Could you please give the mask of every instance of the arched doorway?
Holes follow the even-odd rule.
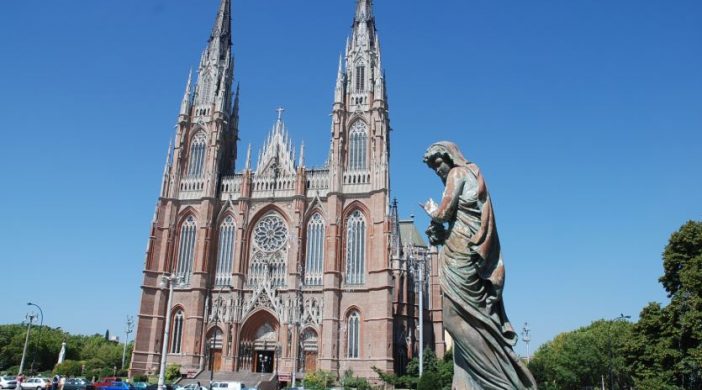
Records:
[[[259,310],[246,320],[241,329],[239,340],[239,370],[255,372],[270,373],[275,372],[279,357],[275,354],[279,351],[278,345],[279,323],[276,317],[267,310]]]
[[[215,327],[208,332],[206,348],[208,353],[207,355],[208,361],[208,369],[212,371],[220,371],[221,367],[222,357],[222,348],[223,334],[221,328]]]
[[[306,328],[301,335],[301,346],[303,358],[303,370],[307,373],[315,372],[317,369],[318,347],[318,333],[312,328]]]

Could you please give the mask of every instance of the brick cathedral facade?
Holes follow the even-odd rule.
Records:
[[[423,292],[424,344],[442,354],[444,346],[435,252],[427,248],[412,221],[399,221],[396,202],[391,202],[389,161],[390,139],[387,93],[371,0],[357,0],[352,30],[338,68],[331,119],[332,128],[328,161],[309,168],[304,158],[304,148],[294,149],[280,109],[254,166],[249,146],[242,168],[237,169],[239,122],[239,91],[233,90],[234,66],[231,43],[231,0],[221,0],[212,31],[194,80],[189,77],[180,108],[174,144],[169,149],[147,251],[135,344],[130,369],[131,374],[157,374],[164,346],[169,363],[180,364],[182,375],[195,376],[209,370],[236,372],[276,372],[282,376],[322,369],[341,375],[350,368],[358,376],[373,377],[372,365],[386,371],[403,372],[405,364],[418,350],[419,289]],[[426,259],[427,282],[418,289],[414,282],[417,269],[409,259]],[[162,283],[163,275],[174,275],[174,290],[169,307],[169,288]]]

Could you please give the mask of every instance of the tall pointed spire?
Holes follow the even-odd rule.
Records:
[[[231,43],[231,0],[221,0],[216,19],[211,32],[210,41],[218,38],[222,40],[225,38],[227,39],[226,43]]]
[[[334,103],[343,103],[343,99],[345,94],[344,87],[345,76],[344,71],[342,66],[343,62],[342,57],[340,53],[339,59],[336,84],[335,91],[334,99]]]
[[[190,106],[192,97],[192,92],[191,88],[192,82],[192,67],[189,71],[188,78],[183,98],[181,103],[180,114],[183,115],[188,115],[190,110]]]
[[[372,12],[372,0],[357,0],[356,11],[354,20],[357,22],[367,21],[373,19]]]
[[[305,164],[304,155],[304,141],[302,141],[300,149],[299,162],[298,166],[302,168]]]
[[[245,168],[247,171],[251,169],[251,143],[248,144],[247,153],[245,167]]]

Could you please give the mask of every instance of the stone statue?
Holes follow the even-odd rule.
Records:
[[[441,287],[444,294],[443,305],[443,318],[444,326],[454,340],[454,366],[453,389],[492,390],[536,389],[536,382],[526,366],[514,352],[512,348],[517,342],[517,336],[506,315],[502,298],[505,274],[491,201],[485,182],[477,165],[466,160],[456,145],[450,142],[442,141],[431,145],[424,155],[424,161],[441,179],[445,186],[441,202],[437,205],[431,198],[422,206],[432,219],[427,234],[432,245],[443,245],[439,254],[439,272]]]

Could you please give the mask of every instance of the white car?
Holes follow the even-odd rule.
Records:
[[[0,389],[15,389],[17,386],[17,382],[15,377],[11,376],[0,376]]]
[[[44,390],[50,388],[51,384],[50,380],[46,378],[36,377],[32,377],[21,383],[21,389],[34,390]]]

